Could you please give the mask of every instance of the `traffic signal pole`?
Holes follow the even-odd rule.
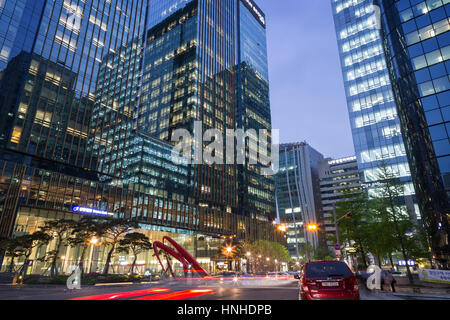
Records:
[[[338,223],[336,209],[336,203],[334,203],[334,209],[333,209],[335,225],[336,232],[337,244],[341,245],[340,244],[340,240],[339,236]]]

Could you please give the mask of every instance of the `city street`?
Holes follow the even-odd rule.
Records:
[[[71,291],[62,286],[20,286],[0,285],[0,300],[69,300],[73,299],[80,300],[211,300],[230,300],[234,301],[241,300],[261,300],[265,301],[288,300],[299,300],[299,291],[297,281],[293,280],[246,280],[240,283],[213,281],[162,281],[150,284],[102,286],[87,286],[78,291]],[[403,293],[393,294],[389,292],[369,292],[364,286],[360,286],[361,300],[422,300],[441,299],[450,300],[450,295],[436,296]]]

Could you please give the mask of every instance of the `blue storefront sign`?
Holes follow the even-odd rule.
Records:
[[[72,212],[76,213],[92,215],[108,217],[106,216],[113,216],[114,214],[106,211],[89,208],[87,207],[73,206],[72,211]]]

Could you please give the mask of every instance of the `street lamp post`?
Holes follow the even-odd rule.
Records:
[[[334,203],[333,209],[335,225],[336,235],[337,240],[337,244],[340,245],[340,240],[339,236],[338,223],[336,209],[336,203]]]
[[[308,224],[305,228],[307,231],[311,232],[312,236],[312,240],[313,238],[314,240],[314,232],[318,231],[319,227],[317,224],[313,223],[312,224]],[[306,251],[307,259],[309,262],[311,259],[309,251],[308,250]],[[313,244],[311,244],[311,245],[314,251],[315,247],[314,245],[314,241],[313,239]]]
[[[231,247],[227,247],[226,249],[227,253],[227,258],[228,268],[230,272],[232,268],[232,265],[230,265],[230,261],[231,262],[229,258],[229,256],[230,256],[232,252],[232,248]]]
[[[89,270],[90,274],[92,272],[92,268],[93,260],[94,249],[100,246],[101,245],[101,241],[95,236],[94,236],[90,239],[89,243],[91,246],[91,248],[89,258]],[[84,265],[83,263],[83,267],[84,269]]]

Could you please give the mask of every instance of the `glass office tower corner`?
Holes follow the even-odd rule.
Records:
[[[331,0],[344,81],[355,149],[363,186],[367,187],[370,195],[376,193],[376,187],[379,165],[384,161],[401,181],[405,183],[405,194],[399,201],[409,212],[414,220],[421,220],[420,211],[418,207],[403,138],[398,114],[381,39],[380,30],[374,24],[374,9],[372,0]]]
[[[401,125],[411,169],[424,222],[430,236],[433,253],[440,267],[449,268],[450,251],[449,242],[450,231],[449,227],[450,213],[449,197],[450,193],[450,25],[450,0],[402,0],[398,1],[384,0],[376,3],[381,6],[381,11],[385,50],[387,54],[389,68],[399,112]]]
[[[202,130],[217,129],[225,136],[227,130],[271,129],[265,21],[264,13],[251,1],[233,0],[217,1],[191,0],[187,1],[166,0],[150,2],[145,54],[143,60],[143,79],[140,104],[137,117],[137,130],[147,135],[169,142],[175,130],[184,129],[194,134],[196,121],[202,121]],[[249,164],[244,167],[235,165],[204,165],[194,164],[189,167],[191,191],[187,200],[204,207],[215,208],[267,221],[274,214],[273,179],[260,175],[260,168]]]
[[[201,0],[180,1],[170,0],[150,2],[146,38],[145,52],[143,62],[143,76],[140,105],[137,114],[137,130],[145,135],[157,138],[167,142],[171,142],[173,131],[184,128],[193,135],[196,121],[202,122],[202,131],[215,128],[225,133],[227,129],[235,129],[236,102],[235,91],[235,54],[236,50],[235,39],[235,0],[209,2]],[[224,165],[190,165],[190,192],[186,201],[206,207],[237,212],[237,176],[235,167]]]
[[[147,5],[145,1],[90,0],[82,1],[43,1],[8,0],[0,2],[0,158],[10,164],[31,166],[26,173],[31,176],[34,171],[49,170],[68,174],[77,178],[98,181],[100,176],[108,175],[120,178],[122,162],[114,160],[114,168],[107,166],[101,167],[99,150],[103,148],[109,156],[119,153],[127,137],[121,126],[127,123],[131,110],[135,108],[132,88],[136,81],[133,77],[126,77],[129,68],[139,68],[139,54],[124,58],[133,47],[132,41],[141,41],[145,28]],[[112,67],[112,62],[104,62],[113,55],[122,61],[107,79],[99,74],[102,66]],[[1,216],[2,232],[8,235],[12,229],[11,220],[6,214]],[[111,83],[116,87],[101,99],[101,87],[109,87]],[[105,117],[102,123],[92,121],[96,113]],[[35,198],[47,198],[47,193],[41,190]]]
[[[308,230],[308,225],[318,224],[320,218],[322,206],[320,192],[319,163],[324,159],[323,155],[306,143],[293,143],[280,145],[280,153],[279,157],[280,165],[280,169],[275,177],[277,205],[280,222],[287,226],[287,235],[288,249],[292,257],[296,259],[300,259],[300,251],[307,243],[316,249],[322,244],[325,239],[319,235],[318,231]],[[305,257],[310,259],[313,257]]]
[[[271,113],[269,91],[269,80],[265,15],[254,3],[252,8],[244,1],[239,1],[238,9],[238,36],[237,95],[237,128],[246,131],[252,129],[259,133],[259,130],[266,130],[269,135],[267,139],[268,143],[272,142],[270,134],[272,129],[271,122]],[[249,157],[246,157],[246,163],[238,168],[239,182],[240,211],[245,215],[258,217],[262,219],[266,217],[275,218],[276,212],[275,208],[274,185],[273,177],[262,175],[261,166],[251,164]],[[257,154],[258,145],[249,141],[247,148],[248,155]],[[251,152],[250,147],[255,153]]]

